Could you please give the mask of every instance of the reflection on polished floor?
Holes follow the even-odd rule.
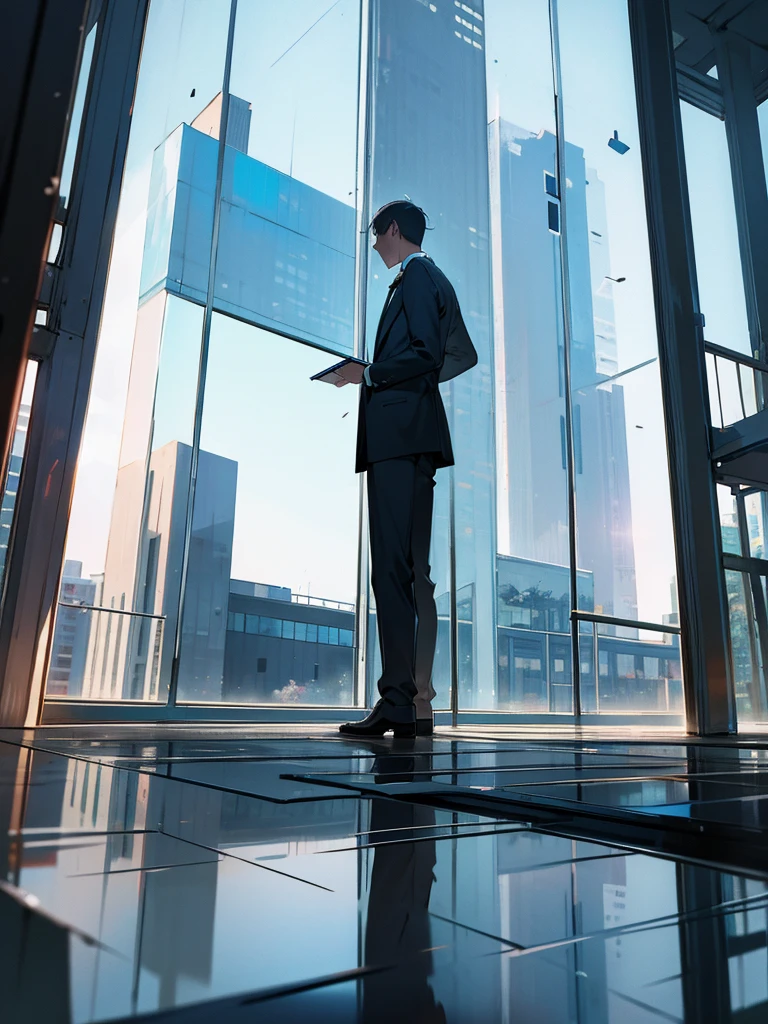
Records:
[[[344,741],[331,728],[104,726],[0,732],[0,839],[5,881],[0,884],[3,952],[0,979],[9,1021],[81,1022],[134,1019],[191,1022],[391,1021],[564,1024],[726,1021],[744,1024],[768,1019],[768,860],[762,830],[768,813],[768,742],[692,742],[675,735],[617,733],[611,741],[575,731],[441,730],[431,739]]]

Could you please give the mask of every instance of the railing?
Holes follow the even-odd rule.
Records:
[[[581,707],[583,713],[619,712],[683,714],[683,705],[680,647],[676,639],[681,633],[680,626],[672,623],[662,624],[577,610],[573,610],[570,617],[579,626],[579,663],[574,674],[579,679]],[[635,663],[625,681],[632,679],[632,693],[626,696],[626,706],[616,706],[620,688],[619,657],[627,657]],[[636,637],[614,636],[599,631],[601,626],[661,633],[669,638],[656,643]],[[656,663],[656,675],[647,673],[648,660]],[[605,659],[605,676],[601,675],[601,653]],[[614,691],[612,696],[607,688],[609,684]],[[600,707],[603,700],[608,707]]]
[[[162,678],[166,616],[61,599],[57,602],[59,611],[54,632],[45,696],[62,699],[123,700],[138,702],[165,701],[167,688]]]
[[[733,351],[705,341],[705,356],[707,365],[711,415],[713,426],[722,428],[753,415],[765,408],[765,397],[768,393],[768,363],[753,357]]]
[[[355,608],[355,604],[351,603],[299,594],[291,593],[291,602],[294,603],[317,607],[354,612]]]
[[[62,607],[80,609],[84,611],[107,612],[111,614],[124,615],[128,615],[134,618],[143,618],[164,620],[167,616],[153,613],[141,613],[132,611],[128,609],[119,609],[106,606],[97,606],[81,602],[77,602],[58,600],[58,605]]]

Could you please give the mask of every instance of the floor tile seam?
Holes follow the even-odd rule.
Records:
[[[568,744],[559,744],[555,743],[545,744],[533,744],[523,743],[519,746],[508,750],[497,750],[496,753],[514,753],[526,751],[547,750],[560,753],[587,754],[600,757],[609,756],[616,756],[616,752],[602,750],[593,746],[588,750],[580,749]],[[749,745],[725,744],[703,744],[690,742],[678,744],[687,748],[691,746],[702,746],[709,750],[713,749],[728,750],[737,750],[767,749],[768,745],[757,747]],[[24,746],[45,751],[51,753],[61,754],[66,752],[38,744],[37,740],[25,741],[14,740],[0,740],[0,742],[10,746]],[[231,758],[221,758],[225,760],[239,758],[247,760],[255,760],[261,758],[268,760],[283,760],[279,755],[269,758],[263,755],[235,755]],[[637,752],[622,752],[620,756],[635,759],[647,759],[654,756],[660,757],[670,755],[655,755]],[[387,756],[398,753],[390,747],[383,746],[380,752],[372,753],[371,756]],[[664,746],[656,741],[638,741],[634,740],[631,745],[637,745],[641,742],[648,746]],[[337,755],[316,754],[311,756],[315,759],[334,759]],[[424,752],[440,756],[450,756],[454,751],[438,751]],[[459,750],[461,754],[476,753],[488,753],[488,747],[475,751]],[[281,741],[289,742],[296,742],[296,737],[280,737]],[[74,744],[83,742],[83,737],[73,737],[70,742]],[[103,743],[120,742],[120,739],[104,738]],[[605,740],[605,744],[620,745],[614,740]],[[275,737],[265,737],[265,742],[274,742]],[[311,742],[319,742],[318,737],[312,737]],[[142,739],[138,738],[130,742],[141,743]],[[221,739],[222,744],[230,741],[226,739]],[[258,743],[260,739],[256,738],[251,742]],[[219,758],[204,758],[216,761]],[[230,742],[241,742],[240,738]],[[188,742],[195,742],[194,736]],[[368,756],[364,754],[348,756]],[[730,760],[723,762],[730,765]],[[339,759],[346,755],[338,755]],[[153,741],[143,740],[148,743]],[[597,740],[592,743],[601,742]]]
[[[618,855],[638,855],[661,861],[667,861],[701,867],[722,875],[749,879],[764,884],[768,892],[768,867],[762,868],[735,863],[726,863],[692,853],[671,848],[661,848],[635,840],[599,835],[585,834],[580,830],[564,825],[534,823],[530,830],[532,834],[540,833],[545,835],[558,837],[567,840],[605,846],[619,851]],[[695,836],[685,836],[691,839]]]
[[[546,746],[540,745],[530,749],[538,751],[547,750],[553,752],[596,757],[622,757],[639,761],[646,761],[656,758],[673,758],[686,761],[689,757],[685,754],[676,755],[672,754],[657,754],[623,751],[612,751],[596,749],[592,747],[588,749],[578,749],[570,747]],[[734,764],[731,759],[724,758],[719,762],[728,765]],[[713,749],[729,750],[739,749],[741,748],[722,746]],[[756,749],[747,747],[742,749]],[[707,746],[707,750],[713,748]]]
[[[655,835],[669,833],[678,841],[690,842],[701,838],[700,834],[706,829],[710,838],[733,845],[733,834],[721,834],[728,826],[718,822],[704,822],[678,816],[635,811],[631,809],[587,804],[555,798],[522,799],[527,794],[520,794],[514,801],[490,791],[457,790],[453,787],[437,784],[429,788],[410,788],[409,793],[373,792],[368,787],[353,787],[364,797],[380,796],[428,805],[438,809],[488,814],[495,809],[508,808],[507,812],[529,821],[531,809],[569,821],[596,822],[615,828],[627,827],[651,832]],[[733,873],[764,879],[765,874],[756,870],[753,864],[745,868],[740,861],[727,868]],[[581,836],[587,840],[617,846],[626,845],[613,833],[609,836]],[[739,842],[762,835],[761,830],[739,826]],[[672,859],[685,859],[723,870],[721,865],[688,854],[683,858],[671,852]],[[532,823],[532,831],[559,827],[556,821]],[[655,846],[650,845],[642,848],[650,855],[658,856]],[[343,785],[334,781],[333,785]]]
[[[548,723],[539,725],[503,724],[493,726],[462,724],[455,727],[438,725],[438,733],[447,738],[469,732],[472,740],[478,730],[486,734],[479,739],[510,740],[510,731],[517,731],[521,742],[535,740],[535,733],[545,729],[560,728],[564,734],[562,739],[556,737],[550,741],[557,743],[582,742],[588,739],[594,742],[654,745],[674,742],[703,746],[734,746],[761,749],[768,747],[768,737],[765,732],[734,734],[726,744],[721,738],[694,736],[678,730],[659,729],[660,735],[655,735],[655,730],[649,729],[647,735],[632,735],[629,731],[637,726],[576,726]],[[324,735],[335,723],[302,724],[298,727],[290,723],[260,723],[164,722],[159,723],[170,739],[177,739],[179,733],[189,733],[193,735],[226,732],[222,739],[227,739],[237,733],[236,739],[246,732],[246,738],[252,737],[254,730],[262,730],[267,738],[284,741],[296,736],[274,735],[274,730],[300,729],[305,736],[308,729],[314,730],[305,738],[325,740]],[[31,728],[0,727],[0,742],[5,734],[58,732],[70,729],[73,740],[93,732],[104,734],[106,726],[95,723],[49,723]],[[110,722],[106,723],[110,731],[124,732],[135,730],[141,740],[145,735],[146,724]],[[616,732],[611,736],[604,735],[612,728],[621,728],[623,732]],[[565,732],[574,732],[573,736],[566,736]],[[167,739],[161,735],[157,741]]]
[[[384,783],[377,789],[369,782],[358,784],[343,781],[343,777],[329,776],[327,782],[324,776],[311,775],[307,778],[300,776],[285,776],[296,781],[306,781],[312,784],[349,789],[364,797],[370,798],[376,796],[407,800],[413,796],[429,796],[431,791],[438,800],[460,795],[466,798],[477,799],[480,792],[484,793],[482,799],[489,799],[500,805],[506,802],[510,793],[514,793],[517,799],[509,800],[510,804],[519,804],[526,808],[533,807],[552,812],[580,815],[586,817],[597,817],[603,820],[646,825],[659,818],[658,825],[666,827],[677,826],[676,831],[691,830],[696,824],[702,832],[705,825],[711,828],[723,823],[682,818],[678,815],[663,814],[664,805],[653,805],[646,809],[637,809],[629,805],[625,806],[589,803],[561,797],[542,796],[527,793],[520,787],[511,786],[506,788],[453,786],[446,783],[422,780],[411,783]],[[393,785],[408,785],[408,790],[390,791]],[[740,826],[742,831],[756,833],[757,829]],[[730,800],[755,799],[736,797]],[[479,809],[469,813],[483,813]]]
[[[671,737],[664,739],[637,737],[627,735],[609,739],[604,737],[542,740],[538,741],[533,737],[521,737],[521,742],[527,742],[539,749],[550,749],[564,751],[572,751],[580,744],[588,744],[593,747],[599,744],[656,747],[680,746],[685,748],[694,747],[701,747],[705,749],[740,750],[768,750],[768,736],[762,743],[754,743],[750,741],[714,742],[705,738],[684,736],[679,738]],[[499,741],[510,742],[511,736],[498,737]],[[640,757],[648,755],[640,753],[630,755]]]
[[[440,835],[420,836],[405,839],[389,840],[376,843],[361,844],[354,846],[325,850],[314,851],[310,856],[320,856],[329,854],[412,844],[450,840],[484,837],[494,837],[501,834],[505,834],[529,831],[530,823],[522,823],[505,828],[501,828],[493,831],[488,830],[458,835],[448,833]]]
[[[742,908],[738,906],[731,907],[729,902],[697,911],[672,913],[667,915],[603,929],[597,929],[583,934],[567,936],[528,946],[513,939],[495,935],[463,922],[429,911],[430,915],[448,924],[471,931],[510,947],[520,953],[530,953],[598,938],[602,939],[640,932],[655,930],[660,927],[674,926],[686,918],[687,914],[695,915],[695,919],[711,917],[721,911],[725,915],[739,912]],[[746,910],[755,909],[755,904],[768,906],[768,893],[760,895],[759,899],[750,900],[751,905]]]
[[[715,819],[694,818],[665,812],[666,808],[680,806],[705,806],[709,803],[731,802],[754,798],[741,797],[723,798],[716,801],[700,801],[640,806],[600,804],[570,799],[566,797],[544,797],[534,794],[528,794],[514,787],[504,790],[483,790],[484,795],[503,804],[505,794],[513,791],[518,794],[518,798],[530,796],[529,800],[519,800],[521,806],[527,808],[532,806],[542,810],[566,813],[622,824],[638,824],[668,830],[688,836],[708,830],[730,828],[737,829],[746,836],[762,836],[765,830],[741,823],[735,824]]]
[[[485,773],[540,772],[544,771],[561,772],[578,770],[570,766],[543,765],[521,766],[497,765],[448,768],[405,769],[391,774],[403,774],[425,776],[442,776],[480,774]],[[365,775],[383,775],[388,773],[372,770],[368,771],[343,771],[335,772],[319,771],[318,775],[327,778],[336,776]],[[619,765],[607,765],[605,766],[582,766],[581,771],[603,771],[623,767]],[[676,768],[680,766],[674,764],[666,765],[662,764],[647,767],[662,767]],[[304,772],[304,776],[312,776],[312,772]],[[683,775],[683,772],[675,772],[675,776]]]
[[[637,922],[629,923],[550,941],[509,951],[500,951],[503,956],[516,956],[560,948],[598,939],[602,940],[666,928],[708,919],[725,918],[732,914],[750,910],[768,908],[768,892],[756,897],[716,904],[710,907],[689,911],[680,911]],[[749,906],[742,906],[749,901]]]
[[[159,871],[190,867],[198,867],[203,865],[220,863],[224,855],[220,853],[217,857],[206,861],[199,860],[174,864],[152,865],[145,865],[129,868],[90,872],[70,873],[62,876],[67,879],[93,877],[103,877],[108,878],[112,876]]]
[[[620,822],[637,823],[641,821],[646,824],[655,819],[665,827],[678,826],[674,831],[682,831],[687,828],[690,833],[696,825],[701,832],[706,828],[734,826],[746,834],[761,835],[763,830],[755,826],[741,824],[735,825],[715,819],[696,819],[663,813],[665,807],[686,806],[706,806],[712,803],[730,803],[765,799],[768,794],[730,797],[707,801],[679,801],[661,804],[643,806],[599,804],[559,797],[543,796],[536,794],[528,794],[519,787],[512,786],[503,788],[485,787],[480,790],[472,787],[450,786],[440,783],[434,783],[441,796],[452,793],[475,798],[481,790],[484,798],[503,803],[507,794],[514,792],[518,798],[511,803],[519,803],[524,807],[534,806],[545,810],[558,811]],[[322,784],[319,777],[312,776],[313,784]],[[343,785],[334,778],[327,785]],[[359,787],[360,791],[370,795],[369,790]],[[530,799],[521,800],[524,796]],[[473,813],[483,813],[478,810]]]
[[[517,950],[526,949],[527,947],[511,939],[506,939],[484,930],[438,913],[428,909],[429,917],[433,918],[451,926],[476,934]]]
[[[91,752],[84,751],[77,746],[65,749],[37,746],[25,746],[25,748],[66,757],[87,757],[92,760],[127,761],[133,764],[237,763],[269,763],[304,762],[338,760],[364,760],[405,756],[445,758],[459,756],[489,755],[488,749],[459,751],[416,749],[406,751],[385,747],[378,751],[367,751],[363,753],[350,753],[284,756],[238,754],[234,755],[200,756],[156,757],[114,753],[95,750]],[[493,755],[525,753],[525,750],[493,750]]]
[[[385,833],[401,831],[415,831],[419,830],[423,831],[432,830],[449,827],[454,828],[477,828],[483,826],[487,826],[489,831],[498,826],[499,822],[497,819],[485,822],[462,822],[428,825],[414,825],[400,826],[383,829],[368,830],[351,834],[349,838],[354,838],[375,835],[381,833]]]
[[[193,786],[215,790],[252,798],[275,804],[286,804],[316,802],[323,802],[329,800],[346,798],[341,795],[329,796],[310,796],[287,799],[281,799],[248,791],[196,780],[179,778],[156,772],[147,771],[143,766],[137,767],[107,764],[102,760],[73,755],[66,755],[53,751],[44,751],[71,760],[76,760],[82,763],[103,765],[117,771],[124,771]]]
[[[656,775],[652,774],[636,776],[617,776],[605,778],[589,779],[574,778],[511,783],[500,788],[504,789],[512,788],[572,785],[595,786],[594,785],[652,781],[666,782],[670,781],[688,784],[691,780],[695,783],[701,779],[705,779],[704,784],[716,786],[737,786],[747,791],[754,790],[757,785],[746,782],[739,782],[735,780],[712,780],[706,781],[706,776],[702,775],[695,776],[675,773]],[[732,798],[711,798],[716,801],[728,799],[742,799],[737,796]],[[682,801],[675,800],[668,803],[676,805]],[[758,793],[750,796],[759,796],[764,794]]]
[[[761,793],[752,793],[727,797],[713,797],[709,799],[699,799],[683,801],[670,801],[666,804],[650,805],[646,805],[649,811],[664,807],[690,806],[691,807],[704,807],[714,804],[722,804],[743,803],[747,802],[752,803],[768,798],[768,792]],[[729,783],[723,783],[724,786]]]
[[[216,756],[207,756],[181,755],[177,757],[162,757],[156,758],[148,757],[144,760],[154,763],[199,763],[224,761],[239,762],[252,762],[283,763],[287,761],[317,761],[378,758],[383,757],[403,757],[406,752],[384,745],[380,751],[367,751],[363,753],[350,753],[283,756],[241,754]],[[446,750],[430,750],[417,748],[412,751],[408,751],[406,756],[427,757],[448,757],[455,756],[457,752]],[[488,749],[470,750],[463,749],[459,752],[462,756],[473,755],[484,755],[489,753]],[[143,760],[136,756],[113,754],[104,755],[115,758],[124,757],[129,760],[138,761]],[[495,754],[520,753],[515,749],[494,751]]]
[[[603,854],[595,854],[583,857],[576,857],[553,861],[541,862],[511,869],[505,869],[504,875],[533,874],[538,871],[570,865],[574,866],[577,871],[581,864],[612,859],[627,859],[643,855],[642,851],[634,850],[619,850]],[[531,834],[538,833],[542,830],[532,826],[529,830]],[[598,842],[592,845],[600,845]]]
[[[295,881],[303,883],[330,893],[335,894],[336,890],[289,873],[277,870],[257,861],[238,856],[229,850],[215,847],[188,839],[184,839],[192,845],[219,854],[224,858],[228,858]],[[168,832],[162,829],[160,833],[175,838],[179,838]]]

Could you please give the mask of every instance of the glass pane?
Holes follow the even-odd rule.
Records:
[[[657,357],[658,353],[631,49],[626,5],[608,0],[559,0],[558,9],[564,114],[566,175],[565,208],[571,283],[572,385],[577,388]],[[592,29],[598,23],[602,27],[599,34]]]
[[[724,427],[724,422],[719,391],[718,368],[719,364],[723,360],[717,360],[713,354],[709,353],[705,353],[705,360],[707,371],[707,377],[711,422],[713,427],[720,428]]]
[[[745,496],[745,509],[750,548],[748,553],[752,558],[766,558],[766,503],[768,496],[765,492],[756,492]]]
[[[664,624],[672,623],[677,612],[676,572],[662,403],[657,363],[652,363],[618,379],[574,392],[574,411],[580,415],[582,427],[576,462],[579,567],[592,575],[594,605],[579,595],[580,607],[603,614]]]
[[[184,607],[178,700],[352,705],[355,649],[338,645],[338,630],[354,631],[358,549],[359,481],[354,472],[357,389],[334,389],[308,379],[328,362],[328,354],[219,314],[214,313],[208,358],[200,453]],[[245,628],[227,629],[227,610],[245,618]],[[258,615],[258,632],[247,625]]]
[[[730,359],[716,357],[717,371],[717,380],[723,425],[728,426],[744,418],[747,413],[745,398],[742,386],[742,379],[739,365]]]
[[[738,555],[742,555],[736,499],[728,486],[717,484],[717,491],[721,536],[723,552]]]
[[[2,594],[14,519],[22,468],[26,451],[28,430],[38,366],[37,362],[28,359],[25,375],[5,481],[0,502],[0,595]]]
[[[606,635],[617,631],[612,627],[598,624],[598,700],[596,710],[603,713],[661,713],[682,714],[684,710],[681,671],[681,654],[678,634],[636,629],[621,629],[622,636]]]
[[[681,101],[681,110],[686,166],[700,306],[706,320],[704,334],[707,341],[747,354],[752,354],[748,328],[729,156],[724,122],[687,102]]]
[[[599,711],[597,692],[597,666],[595,658],[595,634],[592,623],[581,623],[579,639],[580,685],[581,709],[583,713],[593,713]]]
[[[181,146],[186,129],[221,91],[230,5],[228,0],[152,0],[145,32],[95,366],[67,541],[66,559],[83,567],[76,578],[96,585],[96,601],[102,606],[132,615],[102,613],[91,624],[84,687],[94,697],[165,700],[175,642],[196,388],[200,357],[202,310],[165,293],[162,267],[182,244],[182,236],[172,230],[177,204],[187,210],[195,233],[194,264],[196,280],[207,279],[213,195],[204,184],[208,171],[200,154]],[[140,667],[146,658],[160,658],[157,679]],[[163,628],[150,637],[144,624],[162,620]]]
[[[762,719],[761,707],[765,690],[765,678],[760,656],[760,650],[748,575],[726,569],[725,578],[730,620],[730,638],[733,678],[738,722],[740,726]]]
[[[75,160],[78,148],[85,102],[87,94],[98,24],[97,22],[91,28],[85,38],[69,126],[59,188],[60,202],[65,208],[69,202]]]
[[[764,100],[757,108],[757,112],[761,141],[764,169],[768,179],[768,100]]]
[[[676,616],[676,581],[664,419],[657,358],[658,352],[630,37],[626,5],[602,0],[562,0],[558,3],[567,178],[565,193],[565,229],[567,234],[570,288],[572,403],[579,569],[591,574],[593,602],[580,593],[580,607],[603,614],[667,624]],[[600,23],[599,36],[590,28]]]
[[[231,92],[222,189],[222,207],[215,287],[215,308],[255,323],[276,328],[297,338],[316,342],[342,354],[353,353],[357,109],[359,57],[359,2],[343,0],[329,6],[324,0],[292,0],[289,13],[266,15],[262,0],[241,0],[238,4],[230,88]]]
[[[501,555],[530,560],[545,573],[561,567],[568,593],[568,512],[564,445],[565,409],[563,383],[559,236],[548,230],[548,181],[555,168],[555,120],[548,5],[540,1],[515,4],[496,2],[486,5],[489,46],[487,63],[490,142],[491,221],[493,265],[494,340],[496,355],[496,385],[498,550]],[[510,52],[508,39],[525,38],[526,46]]]

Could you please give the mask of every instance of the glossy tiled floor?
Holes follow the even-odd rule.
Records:
[[[480,730],[442,731],[431,740],[359,742],[341,740],[331,728],[102,728],[0,732],[0,857],[5,865],[0,894],[0,985],[9,1021],[88,1022],[136,1018],[192,1022],[502,1022],[510,1024],[633,1024],[672,1021],[747,1023],[768,1020],[768,861],[763,833],[768,797],[768,744],[690,744],[678,738],[518,735]]]

